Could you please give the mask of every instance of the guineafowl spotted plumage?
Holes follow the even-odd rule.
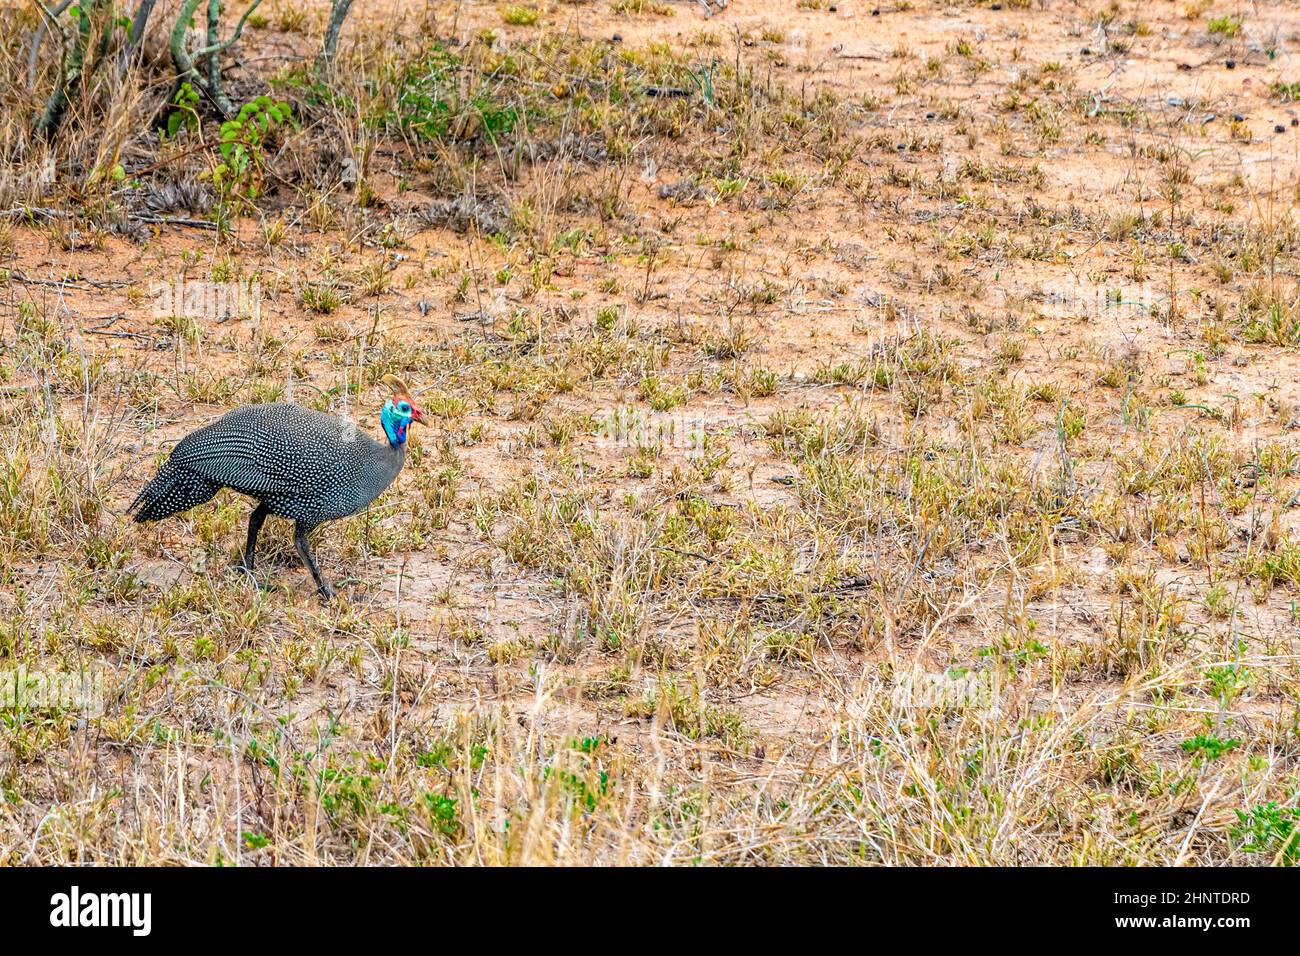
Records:
[[[320,523],[356,514],[390,486],[404,464],[407,429],[411,421],[423,421],[423,413],[414,403],[405,384],[391,375],[383,379],[394,391],[380,413],[387,442],[380,443],[360,433],[352,422],[286,402],[242,407],[181,439],[157,474],[128,508],[138,522],[157,521],[208,501],[225,486],[259,501],[250,517],[243,568],[253,570],[257,536],[267,515],[281,516],[295,521],[295,545],[324,598],[335,592],[321,576],[307,538]]]

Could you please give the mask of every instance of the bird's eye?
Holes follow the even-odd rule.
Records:
[[[405,414],[410,412],[410,406],[407,402],[403,401],[398,406],[399,411]]]

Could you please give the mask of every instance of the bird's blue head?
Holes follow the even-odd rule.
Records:
[[[392,397],[385,402],[381,411],[381,423],[391,445],[396,448],[404,445],[407,438],[407,429],[411,422],[423,422],[424,414],[411,397],[405,384],[394,376],[388,375],[382,381],[393,389]]]

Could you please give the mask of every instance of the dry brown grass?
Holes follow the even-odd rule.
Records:
[[[959,4],[962,28],[934,2],[852,19],[797,0],[739,0],[706,21],[697,7],[598,3],[431,8],[429,17],[358,3],[329,89],[314,84],[297,55],[319,44],[322,10],[272,7],[253,25],[226,84],[241,102],[266,91],[294,107],[236,188],[221,189],[214,118],[164,141],[147,125],[167,102],[165,62],[96,75],[51,143],[28,132],[41,92],[23,83],[29,13],[7,14],[0,63],[0,531],[0,669],[93,670],[108,689],[103,714],[37,707],[0,709],[0,862],[21,863],[1223,864],[1295,862],[1297,852],[1297,424],[1296,147],[1285,94],[1300,17],[1286,3],[1256,3],[1232,37],[1182,15],[1181,5]],[[432,417],[397,484],[366,514],[326,529],[317,552],[345,595],[321,606],[276,523],[255,582],[229,568],[242,541],[246,504],[231,496],[155,527],[130,526],[121,512],[174,440],[228,406],[287,397],[369,420],[386,371],[409,380]],[[200,289],[257,286],[261,313],[228,303],[159,311],[159,289],[180,277]]]

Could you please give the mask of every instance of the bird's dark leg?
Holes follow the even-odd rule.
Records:
[[[308,537],[315,526],[309,526],[300,521],[295,524],[295,546],[304,563],[312,574],[321,596],[326,599],[332,598],[335,594],[334,590],[322,577],[310,547]]]
[[[246,550],[241,565],[246,571],[254,571],[256,545],[258,536],[269,511],[265,504],[260,503],[249,516]]]

